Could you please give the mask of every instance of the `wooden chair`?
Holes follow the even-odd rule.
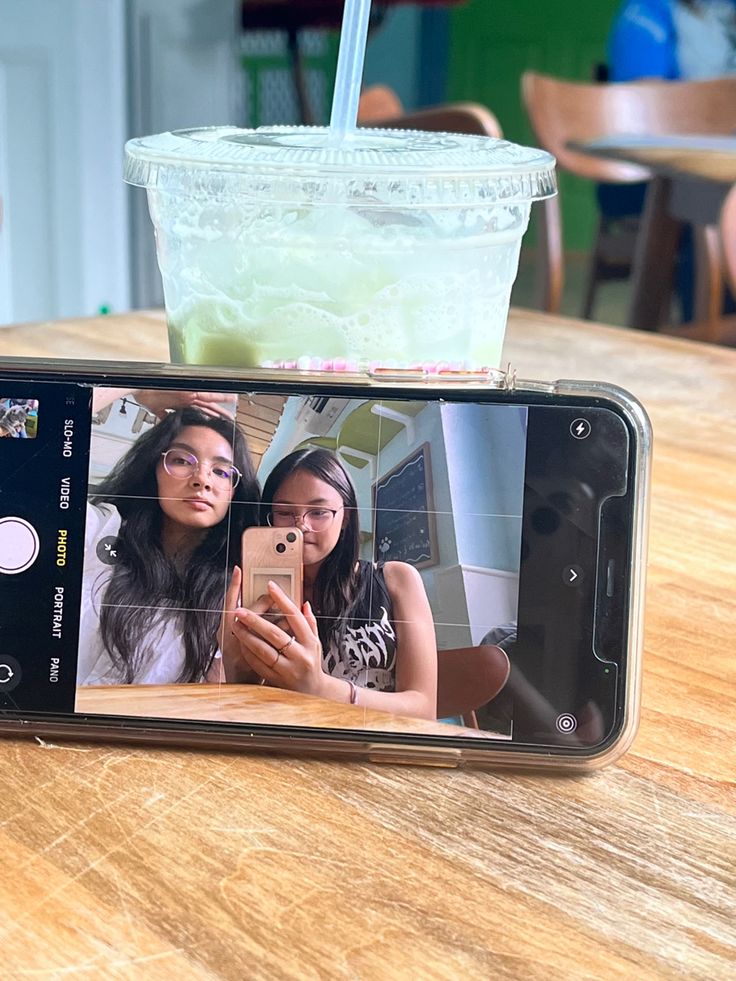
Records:
[[[736,184],[728,194],[721,208],[719,225],[703,228],[701,232],[705,246],[709,251],[709,290],[711,297],[722,299],[724,283],[728,285],[732,294],[736,297]],[[736,347],[736,315],[722,316],[720,303],[711,302],[708,318],[693,324],[671,325],[664,328],[663,332],[672,336]]]
[[[510,663],[507,655],[500,647],[493,645],[481,645],[438,652],[438,680],[437,719],[461,716],[465,725],[474,728],[478,728],[475,710],[491,701],[503,688],[508,680],[510,672]]]
[[[629,184],[647,180],[650,174],[644,168],[622,162],[592,158],[571,150],[568,145],[572,140],[584,141],[605,135],[626,134],[722,134],[736,130],[736,77],[703,81],[679,82],[648,80],[640,82],[599,84],[571,82],[527,71],[522,77],[522,97],[538,142],[556,156],[561,169],[599,183]],[[598,283],[603,279],[628,275],[637,225],[631,221],[615,222],[601,216],[591,257],[583,306],[583,318],[591,318]],[[539,306],[550,312],[559,312],[564,280],[563,252],[559,197],[542,201],[537,287]],[[696,229],[696,249],[711,257],[712,251]]]
[[[736,186],[734,186],[727,196],[721,209],[720,222],[720,234],[723,263],[727,281],[732,292],[736,297]]]
[[[361,97],[358,118],[359,125],[377,128],[424,130],[434,132],[452,132],[501,138],[502,134],[500,125],[494,114],[484,106],[473,102],[444,103],[411,112],[404,112],[399,99],[387,86],[375,86],[365,90]]]

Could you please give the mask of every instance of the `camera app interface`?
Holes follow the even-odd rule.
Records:
[[[563,495],[548,490],[548,463],[538,473],[530,462],[528,406],[414,398],[354,398],[342,394],[211,393],[160,389],[134,391],[49,382],[3,396],[2,405],[27,431],[4,439],[0,497],[0,706],[7,712],[115,717],[373,731],[492,740],[518,740],[530,705],[538,728],[571,738],[578,721],[556,725],[580,681],[573,676],[579,653],[565,649],[573,601],[583,610],[589,600],[564,577],[566,538],[558,538],[560,574],[550,588],[545,563],[564,513],[580,532],[576,556],[588,568],[595,565],[595,543],[584,527],[598,525],[597,492],[585,483]],[[558,676],[566,686],[561,703],[544,705],[538,688]],[[539,428],[532,458],[543,460],[552,444]],[[615,669],[602,666],[601,681],[613,692]],[[549,608],[549,595],[560,612],[557,634]],[[521,647],[534,655],[520,661]]]
[[[152,410],[132,396],[111,402],[92,416],[76,701],[77,711],[108,714],[371,728],[411,726],[426,733],[469,730],[510,739],[513,718],[501,695],[510,670],[503,642],[514,635],[517,605],[526,410],[517,407],[332,397],[252,394],[221,401]],[[222,612],[247,598],[250,612],[236,618]],[[487,460],[478,459],[479,446],[487,447]],[[263,533],[242,536],[256,525]]]

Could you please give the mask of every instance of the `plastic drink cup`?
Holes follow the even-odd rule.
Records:
[[[555,194],[554,158],[544,152],[485,137],[389,130],[355,130],[336,144],[327,128],[279,127],[250,130],[224,127],[162,134],[130,141],[126,146],[126,181],[146,188],[163,282],[172,362],[228,366],[363,370],[367,367],[478,370],[499,367],[511,292],[532,201]]]

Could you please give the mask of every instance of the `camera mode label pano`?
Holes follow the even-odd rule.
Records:
[[[0,442],[0,618],[0,706],[6,711],[73,711],[74,701],[91,419],[91,390],[74,384],[0,378],[0,416],[14,425],[5,424],[5,437]]]

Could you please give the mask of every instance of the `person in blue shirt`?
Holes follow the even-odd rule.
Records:
[[[736,74],[736,0],[625,0],[613,24],[608,41],[608,77],[610,82],[624,82],[652,78],[671,80],[699,80]],[[598,185],[598,201],[603,215],[614,219],[638,215],[642,212],[646,188],[645,184]],[[686,227],[681,241],[676,279],[683,321],[692,320],[694,310],[693,279],[694,258],[691,231]],[[727,310],[732,308],[732,298],[727,296]]]
[[[619,82],[650,78],[694,80],[719,77],[736,73],[736,0],[625,0],[613,25],[608,41],[608,64],[610,81]]]

